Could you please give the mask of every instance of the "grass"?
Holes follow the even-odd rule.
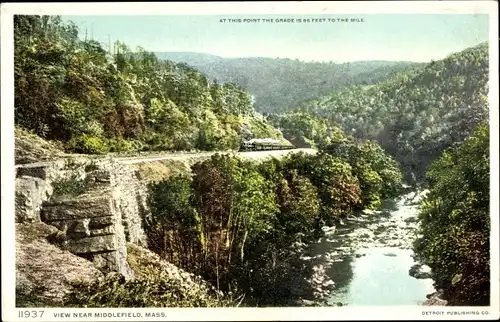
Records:
[[[190,168],[191,166],[189,160],[160,160],[162,161],[142,162],[134,165],[139,171],[142,180],[143,180],[147,183],[157,182],[165,180],[170,177],[175,176],[179,174],[190,174],[191,170]]]
[[[59,158],[67,155],[65,154],[62,142],[50,141],[44,139],[38,136],[33,132],[16,126],[14,129],[15,151],[15,164],[23,164],[42,161],[46,161]]]

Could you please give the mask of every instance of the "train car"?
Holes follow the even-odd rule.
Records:
[[[247,141],[243,141],[241,146],[240,151],[254,151],[275,150],[283,150],[296,148],[292,145],[288,145],[284,144],[279,140],[270,138],[264,138],[262,139],[252,139]]]

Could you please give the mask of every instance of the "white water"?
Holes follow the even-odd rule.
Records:
[[[383,208],[381,212],[369,212],[357,221],[350,222],[343,226],[337,227],[333,233],[328,233],[315,244],[311,246],[310,256],[316,264],[326,268],[325,273],[335,284],[334,292],[327,296],[327,302],[334,305],[338,303],[350,306],[365,306],[378,305],[382,306],[405,305],[419,305],[426,300],[426,295],[435,292],[432,279],[417,279],[409,276],[409,270],[415,263],[412,257],[412,243],[416,236],[417,223],[404,221],[410,218],[416,218],[418,211],[417,204],[405,204],[414,194],[409,194]]]

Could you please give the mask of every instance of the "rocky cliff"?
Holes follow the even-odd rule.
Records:
[[[126,244],[131,243],[146,246],[146,239],[141,225],[143,216],[147,216],[147,190],[145,185],[140,181],[136,170],[109,159],[96,161],[83,159],[78,161],[59,161],[19,166],[16,170],[16,223],[42,222],[55,227],[59,230],[55,241],[62,248],[89,260],[104,273],[115,271],[121,273],[129,280],[134,277],[126,261]]]

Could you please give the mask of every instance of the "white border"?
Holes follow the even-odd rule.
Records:
[[[157,14],[172,15],[182,15],[249,14],[369,14],[392,13],[406,13],[410,14],[425,13],[448,14],[494,14],[496,6],[495,1],[379,1],[375,3],[371,1],[288,1],[263,1],[259,2],[245,1],[233,2],[138,2],[122,3],[118,6],[113,2],[103,3],[90,2],[84,3],[8,3],[2,5],[4,12],[24,14],[81,15],[153,15]]]
[[[338,320],[371,319],[375,320],[434,319],[438,320],[447,319],[499,319],[499,313],[499,238],[498,197],[499,193],[498,176],[498,109],[498,3],[494,1],[361,1],[357,2],[241,2],[183,3],[30,3],[9,3],[1,5],[1,64],[2,68],[1,83],[2,156],[1,161],[2,241],[4,246],[2,253],[2,321],[18,321],[17,315],[20,310],[15,309],[14,226],[14,197],[13,80],[13,14],[87,15],[142,15],[146,14],[183,15],[240,14],[362,14],[395,13],[490,14],[490,92],[491,160],[491,221],[492,227],[491,250],[491,281],[492,285],[491,300],[492,306],[484,308],[476,307],[445,308],[435,307],[375,307],[311,308],[273,308],[259,309],[255,308],[171,309],[46,309],[43,318],[32,320],[41,321],[91,321],[96,319],[90,318],[53,318],[53,312],[75,313],[79,312],[138,313],[163,311],[167,313],[167,320],[222,320]],[[465,312],[467,311],[488,311],[489,315],[448,315],[449,312]],[[104,320],[140,321],[139,317],[112,317]],[[423,312],[444,312],[443,315],[427,315]],[[157,321],[161,319],[148,318]]]

